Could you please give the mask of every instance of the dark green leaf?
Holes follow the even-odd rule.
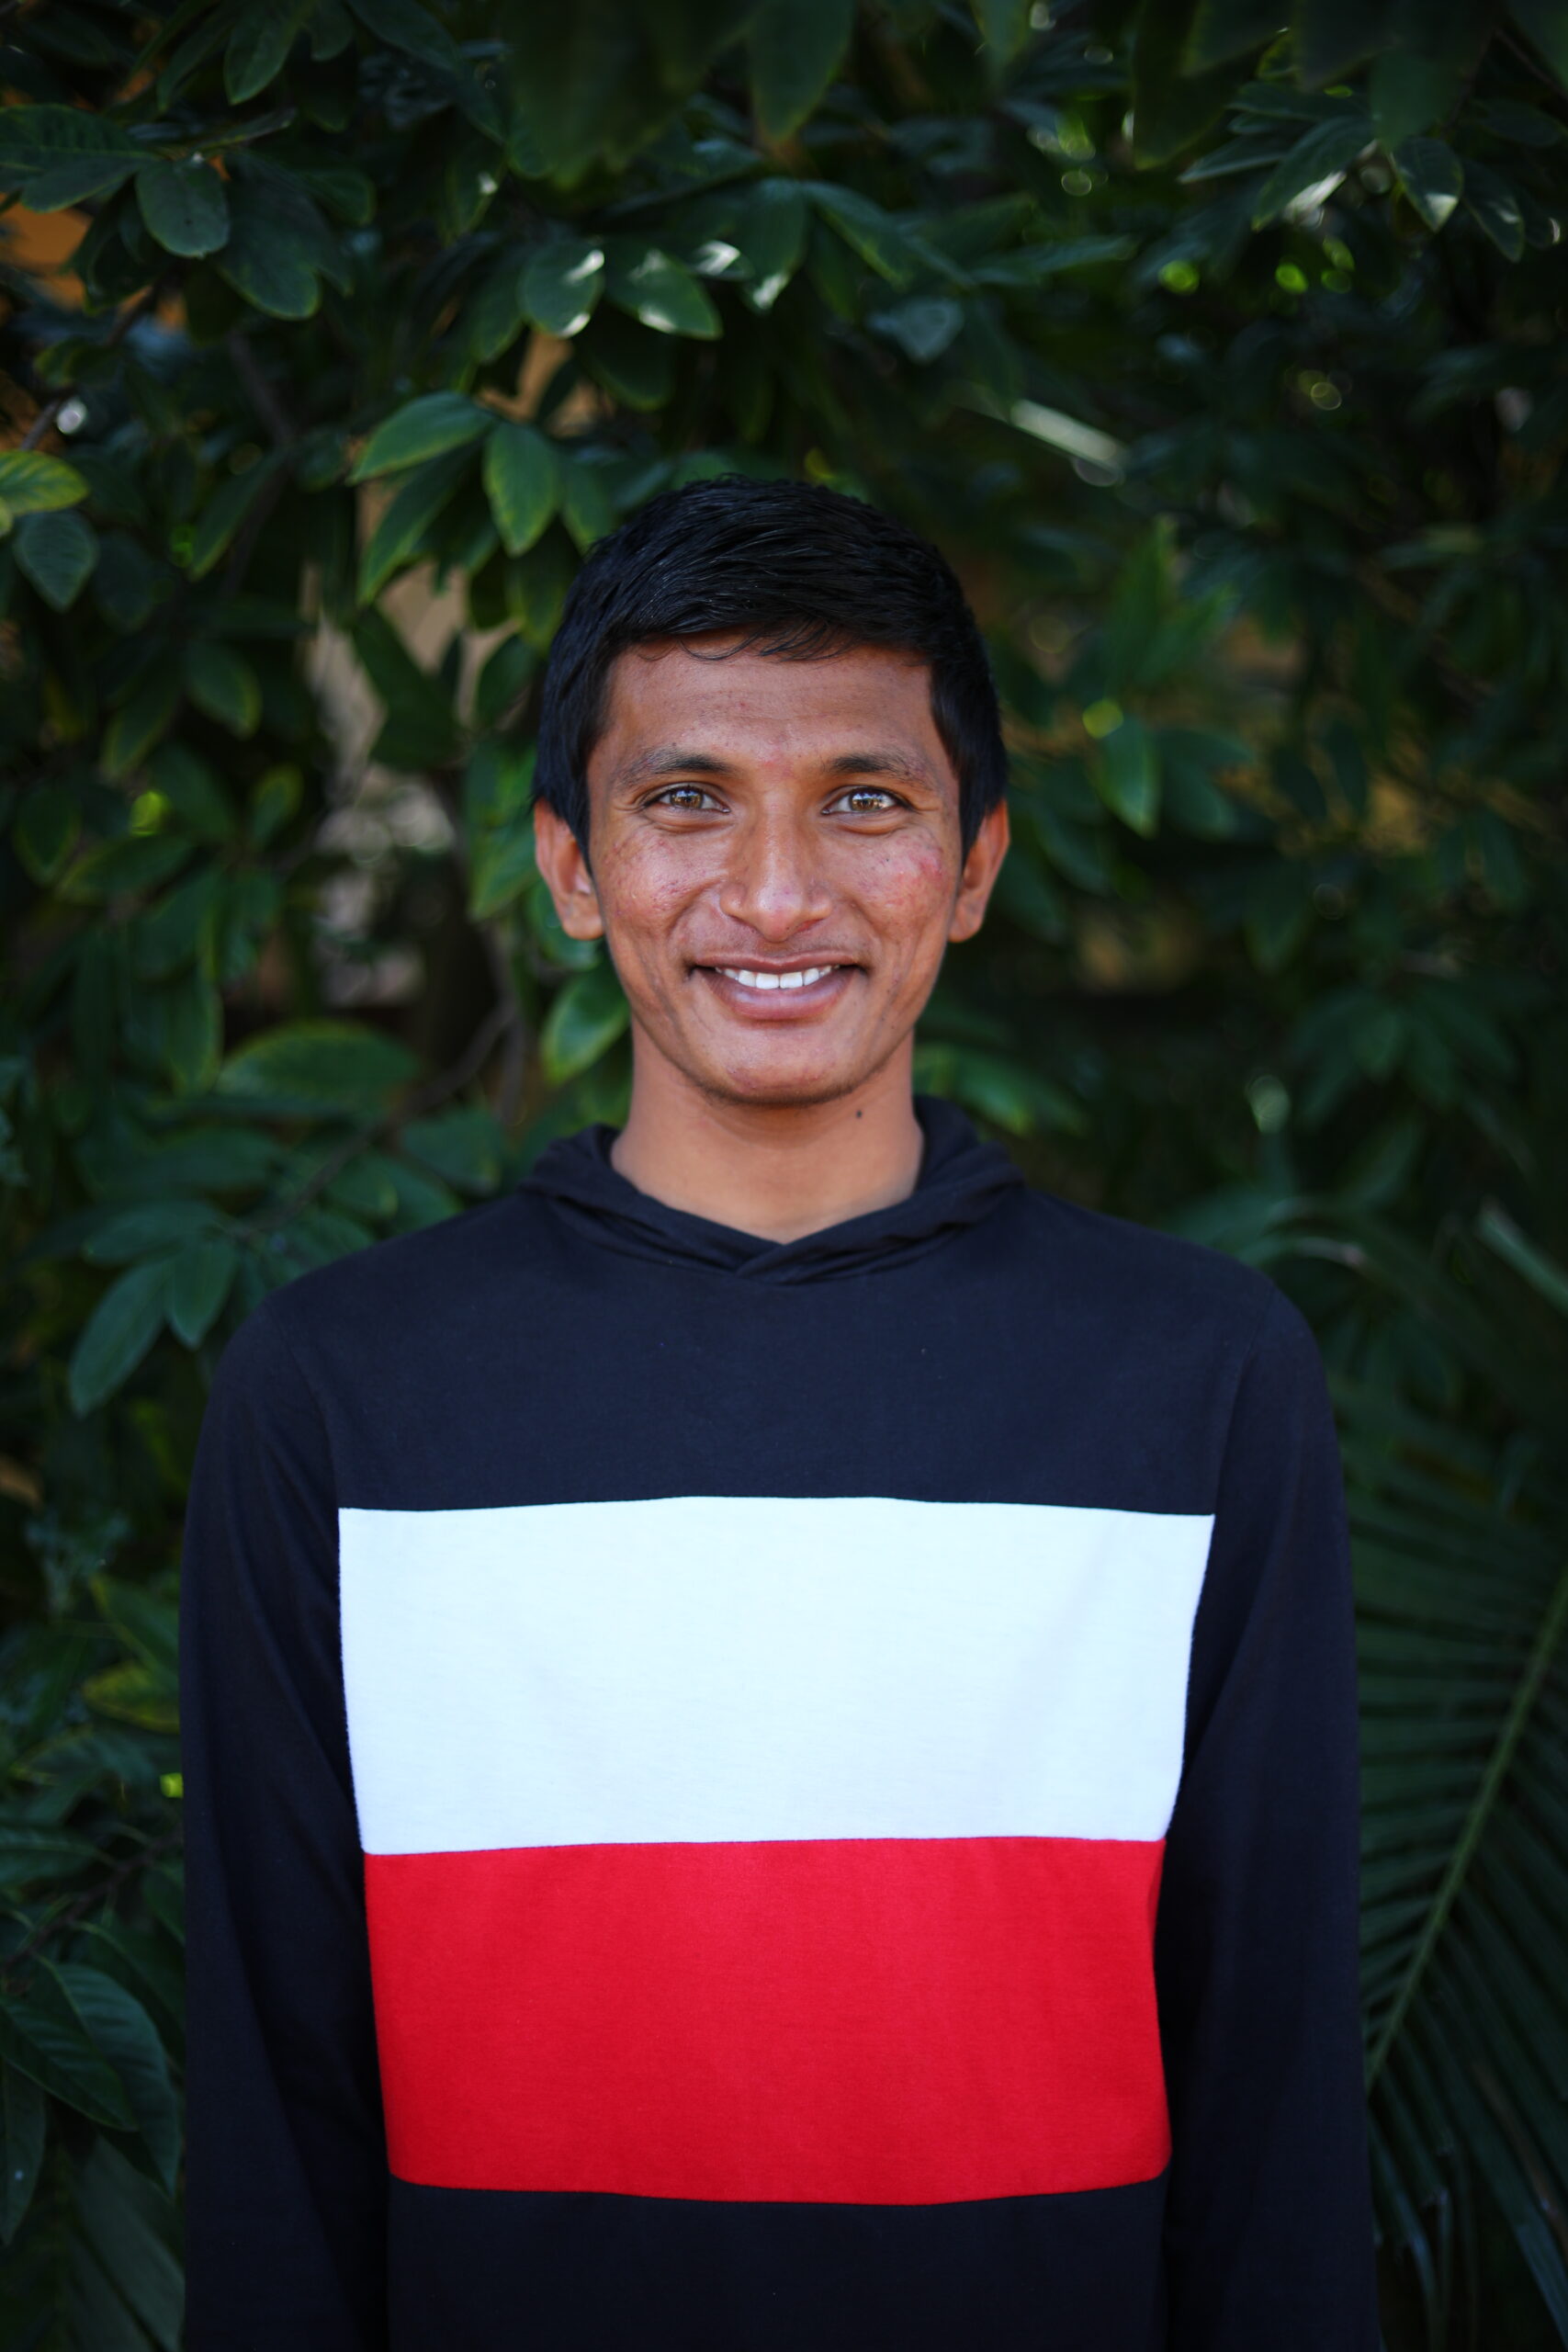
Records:
[[[505,637],[487,660],[476,684],[474,702],[474,725],[482,729],[496,725],[525,692],[534,677],[537,664],[532,650],[520,638]]]
[[[471,856],[469,913],[475,922],[487,921],[513,903],[536,875],[531,824],[520,817],[507,825],[481,836]]]
[[[465,71],[461,57],[447,29],[415,0],[348,0],[354,15],[376,38],[449,76],[461,76]]]
[[[141,159],[142,152],[119,124],[84,107],[53,104],[8,106],[0,116],[0,187],[19,188],[35,175],[79,159],[107,155]]]
[[[872,268],[896,286],[907,285],[915,273],[915,261],[907,241],[892,218],[878,205],[852,189],[824,182],[808,183],[804,191],[818,213],[829,221],[848,244]]]
[[[73,1410],[79,1415],[89,1413],[124,1385],[147,1355],[164,1326],[166,1263],[157,1260],[130,1266],[103,1295],[79,1336],[69,1361],[69,1391]]]
[[[528,317],[546,333],[569,338],[579,334],[591,318],[604,285],[605,257],[603,246],[590,240],[567,238],[552,241],[536,252],[526,265],[522,280],[523,303]]]
[[[1464,193],[1464,173],[1459,158],[1444,141],[1429,138],[1409,139],[1395,151],[1392,158],[1406,197],[1429,229],[1437,232],[1443,228]]]
[[[96,2045],[86,2022],[79,2013],[60,1972],[45,1959],[36,1956],[30,1964],[27,1991],[20,1998],[0,2000],[0,2056],[52,2096],[100,2124],[118,2130],[134,2130],[138,2120],[118,2075]]]
[[[267,488],[276,481],[279,458],[260,458],[243,472],[219,483],[195,525],[186,575],[194,580],[203,578],[228,549],[246,518]]]
[[[1470,158],[1464,165],[1464,206],[1491,241],[1511,262],[1521,259],[1525,247],[1524,218],[1517,194],[1500,175]]]
[[[655,410],[670,398],[674,380],[673,351],[670,339],[649,331],[628,316],[613,310],[601,310],[582,338],[582,353],[590,371],[622,404],[641,411]]]
[[[1060,240],[1048,244],[1031,244],[977,263],[972,272],[976,284],[1004,288],[1037,286],[1064,272],[1124,259],[1135,250],[1135,241],[1120,235]]]
[[[555,513],[560,488],[556,456],[549,443],[533,426],[502,421],[496,424],[485,446],[482,469],[485,491],[504,549],[511,555],[522,555],[538,540]]]
[[[224,59],[224,90],[231,106],[243,105],[269,85],[282,70],[293,42],[311,17],[311,0],[244,0],[230,35]]]
[[[461,485],[471,477],[472,464],[469,447],[462,446],[412,469],[377,522],[362,551],[357,576],[357,595],[361,604],[370,603],[397,571],[425,549],[429,531]]]
[[[186,654],[186,688],[192,703],[234,735],[243,738],[254,733],[261,717],[261,690],[255,673],[250,663],[231,646],[214,640],[196,641]]]
[[[415,663],[397,632],[379,612],[367,610],[355,622],[354,643],[376,692],[388,711],[388,726],[397,728],[401,746],[411,753],[407,765],[438,764],[452,755],[456,739],[456,723],[449,696],[437,680],[428,675]],[[389,757],[387,747],[378,739],[378,756]]]
[[[127,533],[112,530],[103,536],[93,577],[94,599],[105,620],[116,630],[129,634],[141,629],[162,594],[168,592],[169,577]]]
[[[226,1301],[240,1262],[240,1252],[234,1244],[220,1238],[196,1244],[180,1251],[172,1261],[166,1276],[165,1310],[170,1327],[186,1346],[195,1348],[205,1338]]]
[[[138,172],[136,185],[138,205],[148,231],[166,250],[181,256],[201,256],[219,251],[228,240],[230,225],[226,188],[216,171],[203,162],[189,160],[146,164]]]
[[[1157,740],[1137,718],[1127,716],[1100,742],[1092,774],[1105,803],[1135,832],[1149,836],[1156,831],[1160,798],[1160,767]]]
[[[812,111],[839,67],[854,25],[854,0],[765,0],[751,19],[750,44],[752,93],[759,126],[766,139],[776,141],[794,133]]]
[[[222,787],[209,767],[182,744],[165,743],[152,755],[146,769],[149,783],[167,799],[180,825],[200,841],[218,844],[233,838],[235,818]]]
[[[1292,16],[1297,71],[1303,87],[1312,91],[1342,80],[1351,68],[1386,46],[1393,29],[1390,8],[1375,0],[1298,0]]]
[[[114,2147],[99,2139],[77,2170],[77,2197],[85,2237],[75,2249],[77,2312],[95,2352],[143,2352],[147,2338],[126,2320],[118,2342],[109,2334],[128,2304],[162,2352],[178,2352],[184,2303],[184,2283],[180,2268],[164,2238],[169,2217],[156,2192]],[[81,2279],[81,2267],[88,2245],[96,2256],[97,2277],[89,2283]],[[112,2306],[106,2293],[110,2279],[117,2292]],[[172,2172],[160,2164],[167,2187],[172,2187]]]
[[[943,296],[913,296],[889,308],[867,313],[866,325],[894,343],[917,365],[926,365],[944,352],[957,336],[964,323],[964,310],[953,298]]]
[[[172,1246],[186,1242],[212,1223],[211,1215],[202,1204],[177,1198],[145,1202],[113,1212],[83,1243],[82,1254],[89,1262],[100,1265],[126,1264],[152,1256],[164,1256]]]
[[[376,428],[356,458],[348,479],[354,483],[419,464],[475,441],[492,426],[492,413],[460,393],[437,391],[411,400]]]
[[[580,457],[567,460],[561,467],[560,507],[562,518],[576,546],[582,552],[615,527],[615,518],[604,468]]]
[[[416,1058],[399,1042],[374,1030],[349,1022],[321,1020],[288,1023],[266,1031],[229,1057],[219,1080],[219,1092],[234,1099],[295,1104],[305,1110],[370,1108],[381,1103],[412,1078],[417,1068]]]
[[[271,317],[297,321],[313,315],[320,304],[321,291],[317,268],[289,223],[272,213],[257,194],[247,194],[244,203],[233,207],[230,235],[214,266],[243,300]]]
[[[552,1003],[541,1034],[541,1055],[547,1076],[557,1085],[581,1073],[601,1057],[625,1031],[629,1016],[626,1000],[613,968],[607,959],[569,981]]]
[[[799,265],[805,247],[809,217],[806,200],[796,183],[784,178],[761,181],[749,190],[734,223],[733,235],[751,277],[743,295],[750,307],[762,313],[771,310]]]
[[[17,564],[40,595],[57,612],[68,611],[92,574],[98,557],[98,540],[85,518],[73,511],[24,514],[17,528],[14,544]]]
[[[1487,1245],[1559,1311],[1568,1316],[1568,1272],[1531,1241],[1496,1202],[1486,1202],[1477,1220],[1477,1230]]]
[[[79,820],[75,797],[66,786],[45,782],[34,785],[27,792],[15,825],[14,842],[23,865],[34,880],[44,886],[54,880],[62,868],[76,836]]]
[[[1425,132],[1446,118],[1461,91],[1465,75],[1464,60],[1456,56],[1428,60],[1414,54],[1403,44],[1373,59],[1368,76],[1368,92],[1373,126],[1380,141],[1390,151],[1413,135]]]
[[[1133,143],[1135,159],[1141,169],[1168,163],[1187,149],[1215,120],[1235,89],[1235,74],[1224,69],[1189,74],[1182,67],[1193,14],[1192,0],[1141,0],[1133,33],[1132,56]]]
[[[303,779],[297,765],[288,762],[269,768],[258,781],[252,799],[248,830],[251,842],[258,849],[268,847],[298,810],[303,789]]]
[[[1280,0],[1197,0],[1181,58],[1181,72],[1195,75],[1242,58],[1270,41],[1284,28],[1285,12]]]
[[[1310,880],[1291,865],[1280,865],[1262,871],[1248,892],[1246,920],[1247,940],[1254,961],[1266,974],[1279,971],[1297,954],[1311,926],[1313,912]]]
[[[527,316],[522,288],[522,270],[518,254],[513,249],[488,275],[466,311],[464,325],[467,350],[476,361],[494,361],[511,347],[522,332]]]
[[[32,1828],[21,1823],[0,1825],[0,1888],[10,1894],[39,1883],[73,1875],[97,1860],[97,1848],[88,1839],[62,1831]]]
[[[482,1195],[494,1190],[501,1178],[502,1136],[493,1114],[480,1105],[448,1111],[434,1118],[411,1123],[401,1130],[401,1148],[460,1191]]]
[[[138,157],[133,153],[85,154],[55,164],[25,182],[28,211],[45,213],[106,198],[117,192],[138,169]]]
[[[706,339],[718,338],[723,329],[718,312],[703,285],[677,261],[659,249],[649,248],[636,256],[616,247],[610,255],[606,283],[609,299],[655,332]]]
[[[1371,139],[1371,125],[1362,118],[1321,122],[1307,131],[1269,175],[1253,204],[1253,228],[1262,228],[1305,196],[1318,200],[1355,160]]]
[[[105,774],[116,778],[132,773],[165,733],[178,708],[182,693],[182,673],[172,662],[156,663],[119,711],[116,711],[105,733],[100,749],[100,764]]]
[[[178,2165],[181,2137],[178,2112],[161,2040],[144,2007],[122,1984],[95,1967],[63,1962],[56,1971],[73,2007],[123,2086],[139,2131],[166,2187],[172,2188]],[[170,2324],[177,2333],[180,2307],[176,2290]],[[166,2333],[160,2340],[172,2344],[175,2335]]]

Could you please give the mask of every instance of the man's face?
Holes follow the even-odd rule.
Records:
[[[780,1107],[834,1100],[852,1091],[907,1046],[948,944],[977,931],[1007,842],[1005,811],[988,817],[966,858],[961,849],[958,782],[931,716],[929,669],[894,651],[863,647],[809,662],[728,650],[731,639],[631,649],[613,665],[605,726],[588,763],[592,870],[567,826],[543,807],[536,815],[540,863],[569,934],[605,937],[631,1008],[639,1073],[651,1053],[706,1094],[739,1104]]]

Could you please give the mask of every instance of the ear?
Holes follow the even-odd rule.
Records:
[[[966,854],[947,936],[951,944],[973,938],[982,925],[991,892],[1008,849],[1010,835],[1006,803],[998,803],[985,817]]]
[[[552,807],[542,801],[536,803],[534,812],[536,855],[538,868],[549,889],[558,920],[570,938],[592,939],[604,936],[604,926],[592,874],[583,850],[572,830]]]

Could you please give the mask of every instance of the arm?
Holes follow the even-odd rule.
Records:
[[[358,1840],[350,1775],[339,1657],[335,1500],[323,1425],[269,1303],[256,1312],[226,1351],[203,1426],[186,1529],[182,1613],[182,1720],[188,1878],[188,2347],[197,2352],[367,2352],[384,2343],[384,2156]]]
[[[1239,1385],[1224,1457],[1211,1557],[1194,1633],[1184,1770],[1168,1838],[1156,1937],[1156,1969],[1174,2141],[1166,2238],[1172,2352],[1374,2352],[1378,2343],[1357,1985],[1358,1769],[1350,1586],[1339,1461],[1320,1360],[1303,1318],[1278,1293],[1270,1296]]]

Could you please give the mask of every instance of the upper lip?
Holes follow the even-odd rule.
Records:
[[[739,954],[722,956],[705,956],[695,959],[697,967],[727,971],[746,970],[760,973],[784,973],[827,967],[831,967],[854,964],[858,960],[840,954],[821,951],[785,958],[769,958]]]

